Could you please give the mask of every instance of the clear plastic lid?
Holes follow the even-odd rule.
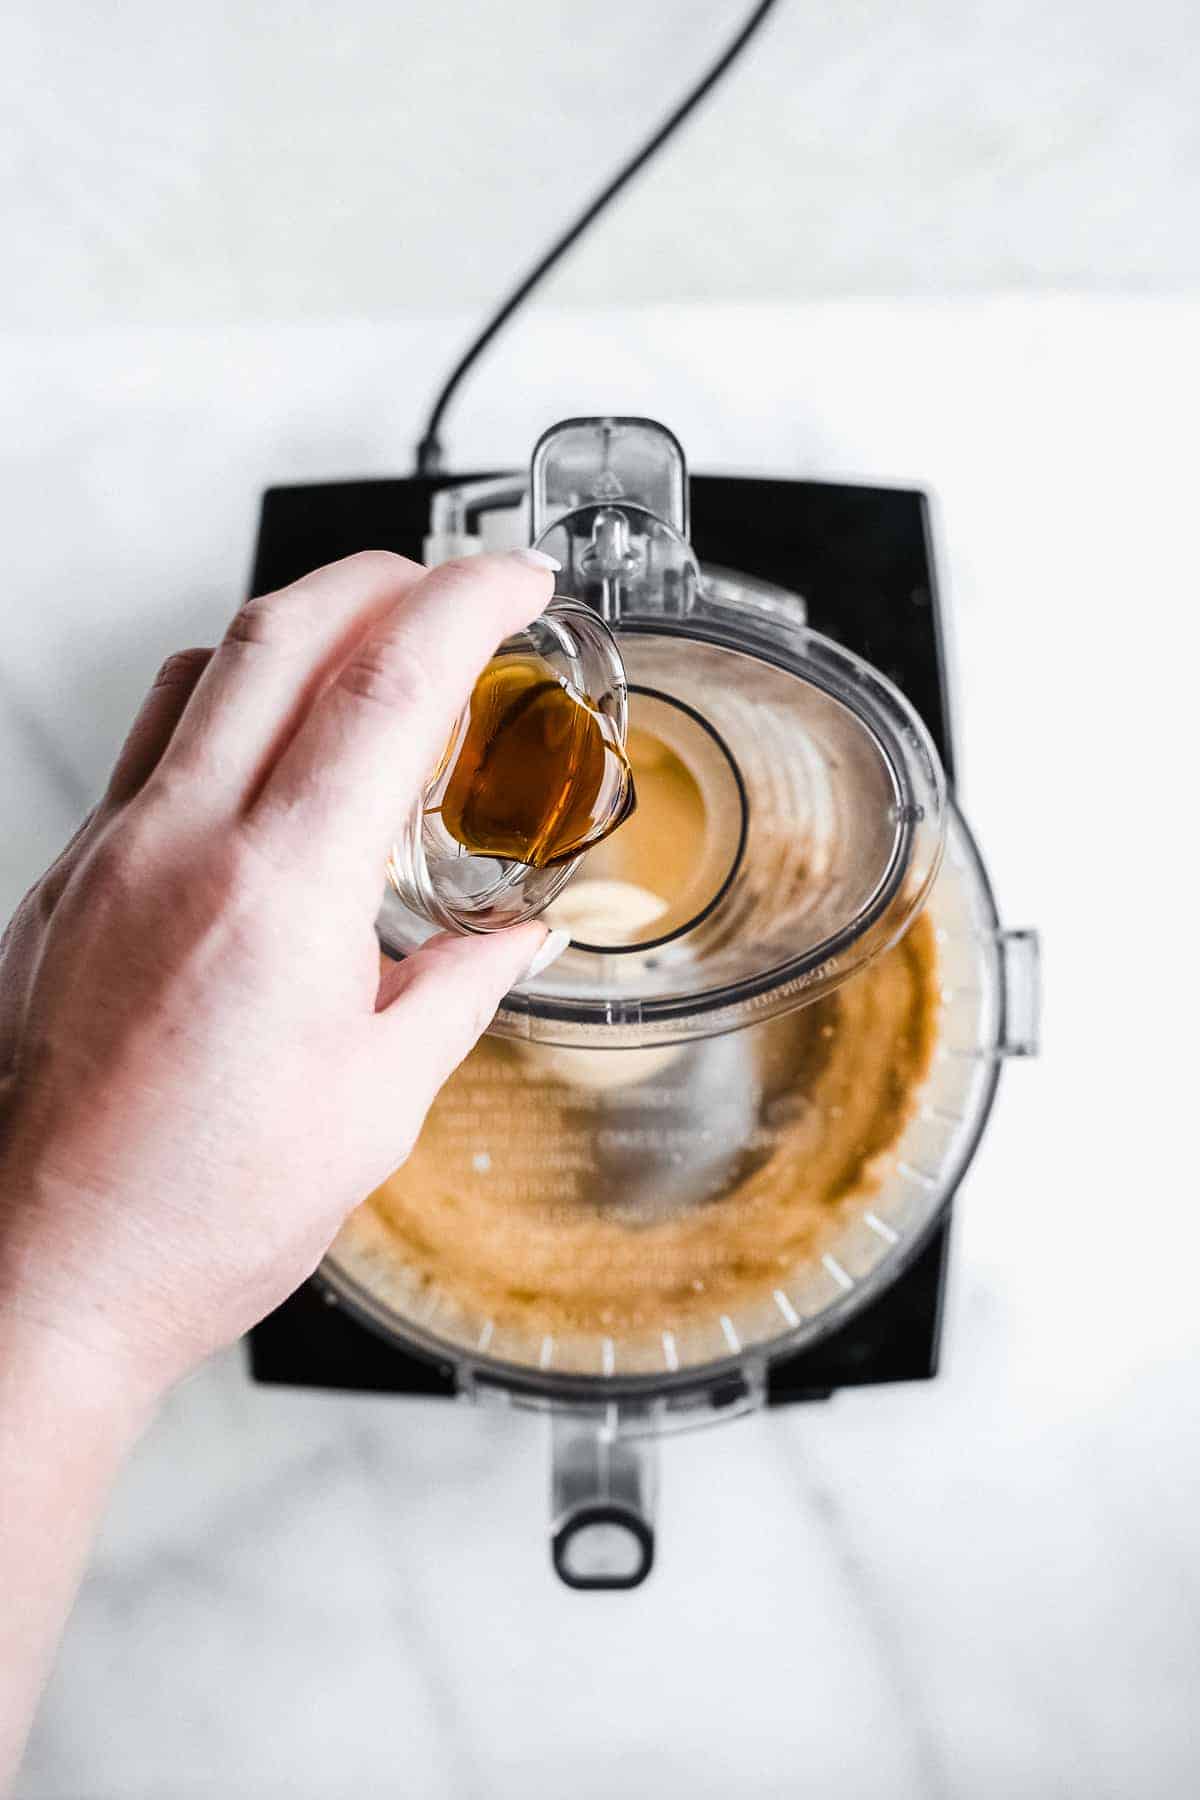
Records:
[[[623,1046],[703,1037],[784,1012],[828,992],[898,939],[923,903],[940,863],[945,833],[945,781],[933,743],[915,711],[895,687],[869,665],[805,625],[801,605],[734,572],[702,570],[688,542],[687,479],[682,450],[668,431],[646,419],[568,421],[547,433],[533,453],[530,500],[532,538],[564,565],[559,587],[595,609],[616,637],[625,666],[629,701],[629,752],[641,804],[631,821],[588,857],[557,904],[573,946],[535,985],[510,996],[495,1025],[502,1034],[564,1045]]]

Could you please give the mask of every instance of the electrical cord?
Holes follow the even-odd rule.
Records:
[[[717,59],[653,134],[625,164],[522,279],[476,336],[449,376],[436,399],[416,453],[416,474],[431,477],[441,472],[443,451],[439,432],[445,413],[458,387],[488,346],[538,285],[627,184],[649,162],[736,61],[772,9],[777,0],[758,0],[740,30]]]

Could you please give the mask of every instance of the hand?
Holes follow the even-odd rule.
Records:
[[[154,1394],[257,1320],[311,1273],[349,1210],[405,1158],[434,1095],[545,941],[540,924],[475,939],[439,940],[399,966],[381,966],[373,929],[386,850],[482,665],[501,638],[530,621],[551,597],[551,577],[519,555],[480,556],[433,571],[386,553],[364,553],[242,607],[217,651],[187,651],[167,662],[143,706],[100,804],[21,907],[0,947],[0,1307]]]

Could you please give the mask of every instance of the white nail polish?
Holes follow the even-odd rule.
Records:
[[[571,940],[569,932],[559,929],[550,931],[529,964],[521,980],[528,981],[545,971],[567,948]]]
[[[562,566],[560,561],[547,553],[531,547],[514,549],[509,553],[513,558],[541,571],[556,572],[560,571]]]

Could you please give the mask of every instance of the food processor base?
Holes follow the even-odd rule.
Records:
[[[735,566],[805,597],[809,624],[875,665],[903,691],[922,715],[952,783],[953,773],[942,632],[930,546],[927,500],[919,491],[826,483],[692,475],[693,547],[706,564]],[[826,1398],[841,1387],[930,1378],[936,1373],[949,1240],[947,1216],[906,1271],[871,1305],[816,1345],[769,1367],[767,1397],[772,1404]],[[279,588],[315,567],[364,548],[385,548],[420,558],[432,492],[468,476],[340,483],[272,489],[264,496],[251,591],[257,594]],[[402,1351],[345,1314],[314,1280],[250,1333],[251,1376],[263,1383],[446,1397],[457,1391],[453,1368]]]

